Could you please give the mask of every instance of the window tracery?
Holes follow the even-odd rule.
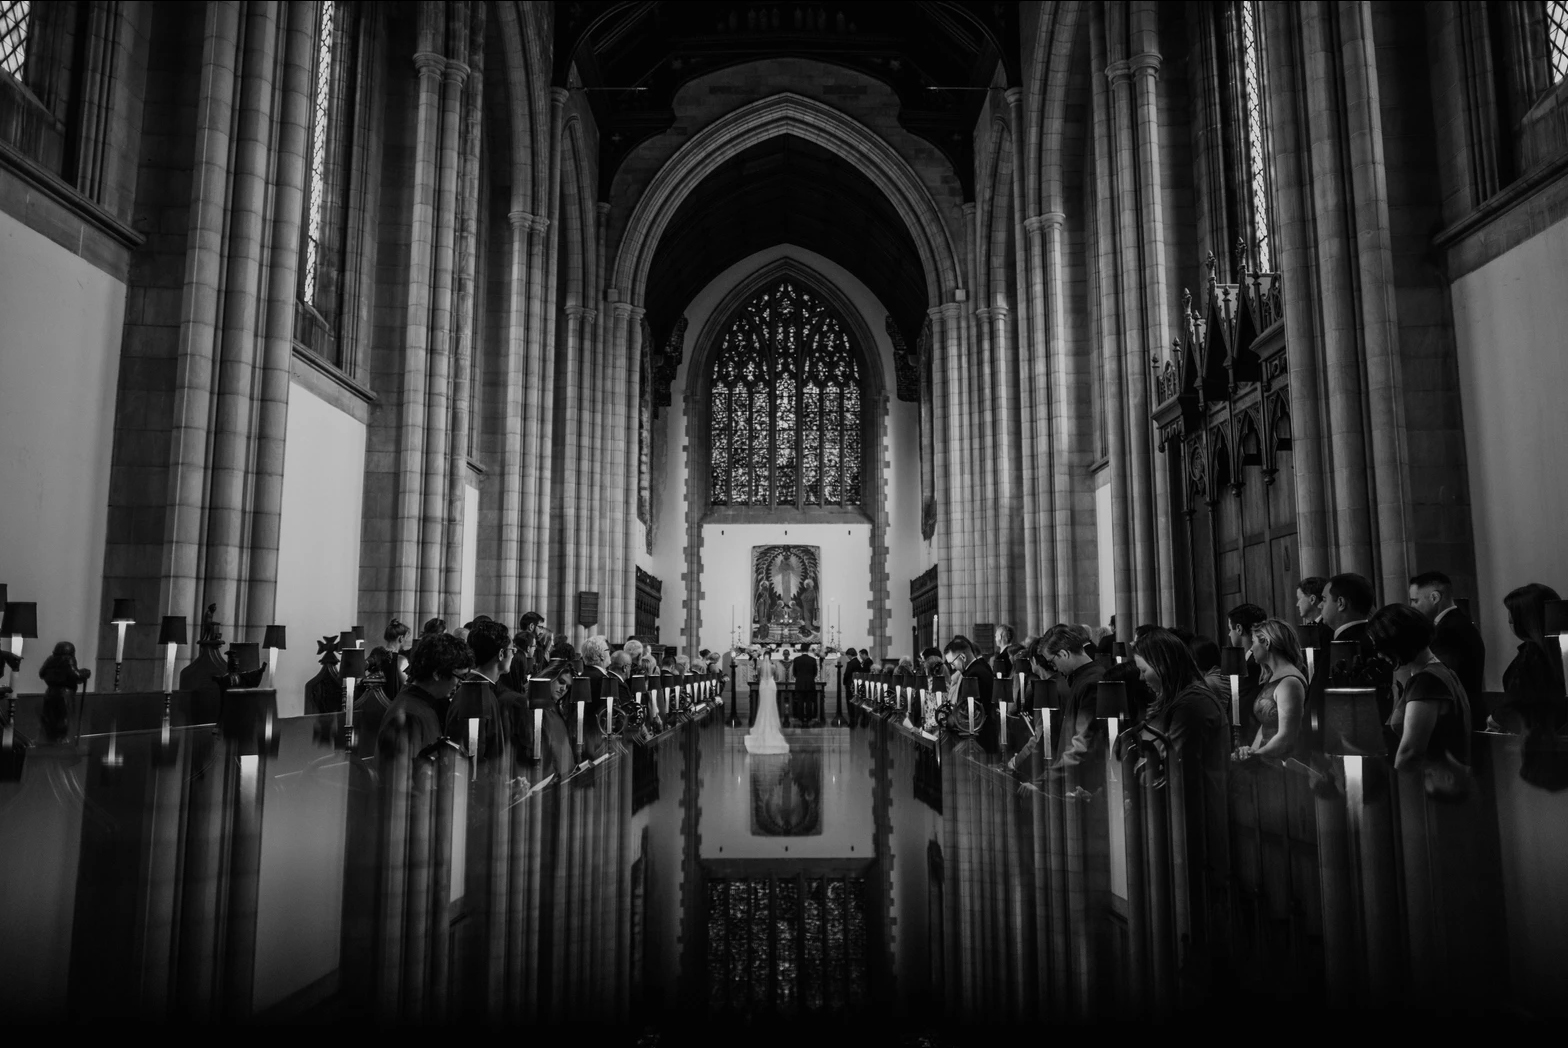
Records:
[[[1549,71],[1552,84],[1560,84],[1568,75],[1568,3],[1563,0],[1548,0],[1544,3]]]
[[[1272,244],[1270,233],[1272,212],[1267,157],[1266,106],[1260,32],[1259,0],[1244,0],[1240,5],[1241,51],[1242,64],[1241,75],[1244,113],[1247,192],[1251,211],[1251,230],[1257,269],[1261,272],[1272,272]]]
[[[310,158],[309,190],[306,218],[306,238],[302,297],[306,303],[314,303],[317,294],[319,268],[321,263],[322,219],[324,207],[325,181],[332,75],[334,22],[336,4],[331,0],[325,0],[321,6],[321,16],[318,32],[316,74],[313,101],[313,118]]]
[[[30,25],[31,0],[7,0],[0,3],[0,68],[21,82],[25,72]]]
[[[845,325],[820,298],[786,278],[766,286],[741,307],[726,333],[711,370],[711,504],[718,506],[849,506],[861,503],[863,377]]]

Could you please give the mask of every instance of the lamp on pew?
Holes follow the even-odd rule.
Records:
[[[533,716],[533,741],[531,759],[537,761],[542,760],[543,753],[542,740],[544,710],[547,705],[553,705],[553,679],[548,677],[532,677],[529,681],[529,702]]]
[[[265,627],[263,646],[267,652],[267,659],[269,670],[269,678],[275,686],[275,678],[279,651],[286,650],[286,626],[277,624],[270,624]]]
[[[185,616],[165,615],[162,619],[158,642],[165,650],[163,689],[166,695],[172,694],[174,681],[174,670],[177,648],[187,643],[187,620]]]
[[[571,686],[571,696],[576,708],[576,740],[579,750],[578,760],[582,760],[584,756],[583,751],[585,747],[585,730],[586,708],[591,699],[591,686],[587,677],[574,677]]]
[[[116,626],[117,633],[115,655],[115,664],[112,691],[118,693],[121,686],[123,657],[127,627],[136,622],[136,603],[134,599],[114,598],[110,622]]]
[[[1557,637],[1564,665],[1568,669],[1568,600],[1554,600],[1545,602],[1544,609],[1544,634]]]
[[[1221,649],[1220,672],[1228,678],[1231,695],[1232,746],[1239,746],[1241,742],[1241,716],[1240,685],[1241,677],[1245,672],[1245,650],[1238,646],[1226,646]]]
[[[1128,646],[1126,642],[1122,641],[1116,641],[1113,645],[1113,656],[1116,664],[1121,664],[1125,663],[1128,652]]]
[[[1315,677],[1317,656],[1320,650],[1324,648],[1328,628],[1316,622],[1297,627],[1297,631],[1305,657],[1308,683],[1310,684]]]
[[[17,602],[5,601],[3,616],[0,620],[0,635],[10,639],[10,651],[17,659],[11,660],[10,685],[13,691],[13,704],[16,685],[16,678],[24,640],[37,638],[37,604],[33,602]]]
[[[340,631],[339,638],[339,651],[345,651],[357,647],[354,636],[353,628]]]
[[[1042,737],[1042,754],[1048,760],[1054,752],[1054,748],[1052,744],[1053,712],[1061,707],[1057,681],[1053,678],[1043,678],[1030,681],[1030,706],[1040,715],[1039,726]]]
[[[365,627],[362,625],[354,625],[350,631],[354,643],[354,647],[361,649],[365,649]]]
[[[355,749],[356,743],[353,722],[354,691],[355,683],[364,677],[366,670],[366,654],[362,649],[348,648],[340,652],[339,673],[344,690],[344,710],[343,733],[340,741],[344,749]]]
[[[1113,745],[1119,733],[1119,721],[1129,716],[1129,710],[1126,683],[1122,681],[1112,681],[1102,680],[1096,685],[1095,712],[1096,719],[1106,719],[1109,741]]]

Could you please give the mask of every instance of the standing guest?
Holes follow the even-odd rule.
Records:
[[[447,632],[447,626],[445,620],[439,617],[428,619],[422,628],[420,640],[427,637],[438,634],[443,634]]]
[[[949,668],[950,686],[955,698],[961,678],[974,678],[978,685],[978,701],[988,705],[992,700],[992,689],[994,674],[988,662],[980,657],[972,642],[965,635],[955,635],[944,648],[944,660]]]
[[[1011,673],[1011,668],[1007,653],[1009,647],[1013,644],[1015,637],[1014,628],[1009,624],[1003,623],[995,626],[993,632],[993,653],[990,659],[993,670],[998,676]]]
[[[513,655],[509,667],[503,675],[502,682],[508,688],[521,695],[526,692],[528,678],[532,674],[534,666],[534,654],[533,647],[537,638],[533,633],[520,630],[512,635],[512,643]]]
[[[610,652],[607,638],[601,635],[588,637],[583,643],[582,654],[585,675],[596,679],[605,677],[610,663]]]
[[[1394,663],[1394,708],[1387,724],[1400,739],[1393,763],[1397,770],[1430,770],[1441,776],[1443,767],[1450,759],[1468,766],[1470,755],[1470,715],[1464,687],[1451,668],[1444,665],[1429,649],[1434,629],[1425,617],[1407,605],[1387,605],[1373,614],[1367,625],[1368,639],[1376,652]]]
[[[385,647],[393,657],[394,673],[386,678],[385,682],[387,695],[395,697],[402,689],[407,680],[405,676],[408,663],[407,651],[410,645],[410,628],[394,616],[389,622],[384,632]]]
[[[442,631],[423,636],[411,653],[408,671],[409,682],[396,696],[382,721],[377,749],[382,757],[415,756],[449,733],[448,722],[451,696],[464,672],[472,666],[472,656],[466,645]]]
[[[526,663],[524,667],[525,675],[530,675],[543,668],[547,661],[550,642],[544,624],[543,616],[536,611],[528,611],[519,620],[518,632],[529,635],[528,658],[522,661]]]
[[[522,694],[503,684],[515,654],[509,632],[504,624],[485,618],[474,622],[465,640],[475,665],[464,680],[482,685],[475,689],[460,689],[453,702],[452,721],[460,727],[467,718],[481,718],[481,758],[499,758],[510,749],[514,752],[528,752],[517,747],[527,744],[529,732],[524,732],[521,722],[526,720],[526,702]]]
[[[1146,722],[1164,733],[1173,749],[1167,763],[1167,773],[1182,775],[1189,874],[1189,904],[1194,914],[1207,912],[1211,900],[1224,894],[1229,872],[1227,775],[1230,755],[1229,718],[1225,707],[1204,681],[1186,645],[1169,630],[1155,629],[1133,644],[1134,662],[1142,679],[1154,695],[1145,717]],[[1203,921],[1194,921],[1194,940],[1203,936]]]
[[[1301,625],[1317,624],[1321,618],[1323,594],[1327,579],[1317,576],[1311,576],[1301,580],[1296,589],[1296,607]]]
[[[1268,618],[1268,611],[1253,603],[1242,603],[1230,609],[1227,614],[1228,642],[1231,646],[1247,648],[1250,644],[1250,633],[1255,626]]]
[[[1372,584],[1362,575],[1354,573],[1341,573],[1331,577],[1324,587],[1320,621],[1334,629],[1332,641],[1357,643],[1361,646],[1364,656],[1371,656],[1372,648],[1368,638],[1368,622],[1376,598]]]
[[[1241,761],[1254,757],[1267,757],[1281,760],[1293,755],[1298,743],[1306,700],[1306,677],[1304,656],[1294,629],[1279,619],[1270,618],[1252,627],[1249,654],[1261,669],[1260,690],[1252,706],[1258,728],[1252,744],[1237,748],[1236,758]]]
[[[1544,584],[1530,583],[1510,591],[1504,599],[1511,630],[1520,641],[1516,654],[1503,673],[1503,701],[1492,715],[1489,728],[1512,733],[1555,734],[1562,730],[1568,717],[1568,703],[1565,699],[1564,670],[1558,645],[1544,635],[1545,603],[1559,599],[1557,592]]]
[[[1484,694],[1485,645],[1480,631],[1453,599],[1451,579],[1441,571],[1420,573],[1410,579],[1408,603],[1433,624],[1432,652],[1447,666],[1452,669],[1465,689],[1470,705],[1473,730],[1484,730],[1487,715]]]
[[[1033,661],[1038,665],[1048,666],[1066,685],[1051,756],[1058,758],[1067,766],[1082,762],[1096,746],[1095,715],[1097,685],[1105,677],[1105,667],[1090,657],[1086,650],[1090,640],[1088,631],[1082,626],[1059,623],[1050,628],[1037,645]]]

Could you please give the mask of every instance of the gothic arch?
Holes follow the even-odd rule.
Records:
[[[960,269],[954,245],[930,195],[906,160],[873,131],[834,108],[797,94],[784,92],[739,108],[698,133],[660,168],[636,206],[620,246],[611,283],[631,303],[641,303],[653,257],[664,231],[688,193],[721,164],[755,144],[780,135],[793,135],[833,151],[867,176],[889,199],[915,239],[927,283],[928,302],[936,305],[949,300],[960,284]]]

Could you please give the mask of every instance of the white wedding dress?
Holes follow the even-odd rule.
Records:
[[[791,748],[782,733],[778,704],[776,681],[781,668],[769,659],[757,663],[759,709],[756,722],[745,737],[746,748],[750,754],[787,754]]]

